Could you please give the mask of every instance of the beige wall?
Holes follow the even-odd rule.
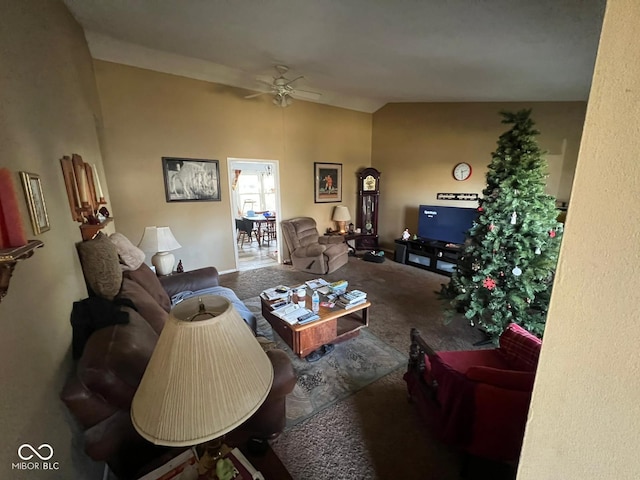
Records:
[[[356,193],[356,170],[369,165],[371,154],[371,115],[357,112],[300,101],[285,109],[275,108],[268,95],[251,100],[244,99],[245,91],[229,87],[97,60],[95,64],[98,88],[103,110],[105,168],[118,230],[137,244],[146,225],[169,225],[182,246],[175,254],[187,270],[212,265],[223,271],[233,269],[235,233],[230,210],[227,157],[279,160],[282,219],[301,215],[314,217],[321,231],[333,225],[330,219],[335,204],[315,204],[313,194],[313,162],[343,163],[343,202],[355,215]],[[161,162],[162,156],[213,159],[220,160],[222,202],[166,203]]]
[[[33,257],[18,264],[13,275],[8,294],[0,304],[0,479],[28,479],[99,478],[100,466],[84,459],[77,445],[72,445],[71,424],[68,420],[66,410],[58,396],[71,367],[69,349],[71,342],[70,314],[73,302],[87,296],[74,244],[81,240],[78,226],[71,218],[59,161],[63,154],[79,153],[87,161],[97,164],[100,172],[102,166],[94,120],[99,114],[92,64],[82,31],[61,3],[45,0],[1,1],[2,25],[0,35],[0,166],[13,171],[27,237],[44,241],[44,247],[36,251]],[[34,237],[19,181],[18,171],[27,171],[40,175],[51,226],[49,231]],[[59,462],[60,471],[47,473],[11,470],[11,462],[18,462],[17,449],[23,443],[40,444],[49,442],[55,451],[51,462]]]
[[[607,4],[573,191],[545,335],[518,475],[519,480],[636,480],[640,471],[640,367],[638,314],[640,301],[640,288],[638,242],[640,238],[640,168],[638,160],[640,149],[640,64],[636,60],[640,54],[640,38],[638,30],[640,3],[634,0],[610,0]]]
[[[478,204],[466,201],[436,201],[436,193],[481,193],[485,185],[486,168],[491,160],[491,154],[496,148],[499,135],[510,127],[501,123],[500,110],[514,111],[523,108],[533,108],[532,116],[541,134],[538,138],[541,148],[549,153],[550,168],[555,174],[552,185],[558,185],[554,194],[560,200],[568,201],[577,157],[586,104],[581,102],[563,103],[453,103],[409,104],[388,104],[373,115],[373,132],[372,165],[382,172],[381,183],[379,232],[383,246],[392,247],[394,238],[399,238],[406,226],[412,234],[417,232],[418,208],[419,204],[430,204],[468,207]],[[470,163],[473,169],[472,177],[462,183],[452,177],[453,166],[462,161]],[[561,161],[562,165],[550,164]]]

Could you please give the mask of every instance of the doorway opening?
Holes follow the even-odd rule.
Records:
[[[228,158],[230,204],[232,212],[236,269],[242,271],[255,269],[275,265],[281,262],[281,256],[279,228],[280,209],[279,166],[278,160],[245,159],[241,158]]]

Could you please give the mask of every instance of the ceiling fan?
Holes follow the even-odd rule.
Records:
[[[273,103],[283,108],[291,105],[294,97],[302,98],[312,100],[318,100],[321,96],[319,93],[300,90],[293,87],[293,83],[303,78],[302,75],[292,79],[285,78],[285,74],[289,71],[289,67],[282,65],[275,65],[277,75],[270,81],[263,78],[258,78],[259,81],[265,84],[270,88],[270,92],[262,92],[245,96],[246,100],[252,98],[268,93],[273,94]]]

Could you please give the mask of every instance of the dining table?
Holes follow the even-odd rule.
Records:
[[[276,219],[274,215],[265,216],[264,214],[257,214],[250,216],[244,214],[243,219],[254,222],[256,226],[257,230],[258,244],[261,249],[263,241],[263,237],[262,230],[267,226],[268,222],[275,222]]]

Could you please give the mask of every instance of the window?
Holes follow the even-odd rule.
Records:
[[[274,211],[276,202],[275,187],[275,180],[274,176],[260,172],[255,172],[243,171],[239,178],[237,187],[239,203],[242,214],[246,214],[248,210],[259,211]]]

